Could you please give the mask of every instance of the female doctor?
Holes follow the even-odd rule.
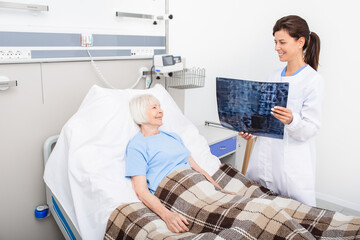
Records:
[[[275,43],[275,48],[281,62],[287,62],[287,66],[272,73],[268,78],[268,82],[289,82],[288,108],[277,106],[272,109],[273,116],[285,124],[284,139],[278,139],[263,137],[258,137],[251,155],[246,175],[251,179],[257,182],[279,194],[288,196],[308,205],[316,206],[315,193],[315,164],[316,158],[314,137],[317,133],[321,125],[321,110],[323,90],[323,79],[317,71],[319,61],[320,41],[318,35],[310,31],[306,21],[298,16],[291,15],[279,19],[273,28],[273,32]],[[248,140],[254,136],[248,133],[240,132],[239,135]]]

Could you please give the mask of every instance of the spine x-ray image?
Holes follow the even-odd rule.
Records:
[[[283,82],[262,82],[224,78],[216,77],[217,99],[218,111],[220,122],[224,127],[240,132],[241,131],[250,133],[255,135],[282,139],[284,131],[284,124],[282,123],[271,114],[271,109],[275,106],[281,106],[286,107],[288,95],[289,83]]]

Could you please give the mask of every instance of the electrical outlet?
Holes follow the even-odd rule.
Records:
[[[10,60],[10,61],[22,59],[31,59],[31,52],[30,50],[16,49],[11,49],[7,50],[0,50],[0,60]]]
[[[154,54],[154,49],[150,48],[133,48],[135,49],[131,49],[131,56],[153,56]]]
[[[145,86],[146,88],[150,88],[152,82],[151,81],[151,77],[149,75],[148,76],[146,72],[147,72],[150,70],[146,67],[142,67],[142,69],[141,67],[139,71],[140,75],[140,78],[145,78]]]

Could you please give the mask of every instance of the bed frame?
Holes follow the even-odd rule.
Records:
[[[46,185],[46,200],[51,214],[54,218],[62,233],[66,240],[73,240],[82,239],[74,224],[73,224],[60,203],[49,188]],[[44,164],[46,165],[48,159],[60,135],[50,136],[45,142],[44,145]]]

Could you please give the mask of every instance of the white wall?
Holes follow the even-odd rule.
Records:
[[[170,23],[170,53],[186,57],[187,66],[198,66],[206,68],[206,87],[198,89],[186,90],[185,97],[185,114],[189,119],[198,124],[202,124],[204,120],[218,121],[216,105],[215,78],[219,76],[257,80],[264,80],[272,70],[285,65],[279,61],[275,51],[272,33],[272,28],[277,19],[285,15],[296,14],[307,20],[311,31],[316,32],[322,40],[319,71],[326,80],[326,95],[323,107],[323,125],[320,133],[317,138],[318,159],[317,164],[317,182],[316,189],[319,197],[360,211],[360,158],[358,152],[360,127],[357,121],[360,116],[358,95],[360,84],[360,78],[358,73],[360,49],[357,42],[360,36],[358,29],[360,18],[356,1],[347,0],[337,1],[317,0],[319,1],[305,0],[301,1],[273,0],[240,1],[236,0],[216,1],[196,0],[198,1],[184,0],[180,1],[170,0],[170,13],[174,13],[174,18]]]
[[[115,16],[116,11],[124,12],[148,14],[153,15],[160,15],[164,14],[165,8],[165,0],[109,0],[105,1],[91,0],[87,0],[85,5],[83,1],[65,0],[58,1],[48,0],[14,0],[8,2],[14,2],[45,5],[49,7],[49,11],[38,12],[4,8],[0,8],[0,31],[26,31],[55,32],[104,34],[145,35],[165,36],[164,21],[159,21],[158,25],[153,25],[151,20],[117,17]]]

